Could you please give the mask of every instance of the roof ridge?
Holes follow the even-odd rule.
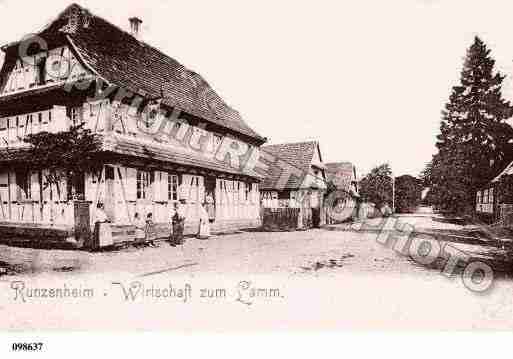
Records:
[[[168,60],[170,60],[187,72],[191,75],[196,75],[203,82],[214,91],[218,98],[227,106],[233,111],[240,115],[240,112],[232,107],[213,89],[211,84],[198,72],[189,68],[183,64],[179,61],[164,52],[155,46],[134,36],[128,31],[105,18],[76,3],[73,3],[60,13],[57,19],[63,16],[69,10],[74,7],[87,11],[90,15],[99,19],[107,23],[126,35],[131,36],[134,40],[142,45],[147,47],[155,51],[161,55]]]
[[[309,141],[290,142],[289,142],[274,144],[270,144],[262,146],[262,148],[274,146],[294,145],[309,144],[314,144],[318,145],[319,143],[319,141],[315,140],[311,140]]]
[[[93,44],[93,49],[89,50],[87,41],[90,41],[91,32],[81,27],[69,34],[69,38],[81,42],[76,51],[82,54],[86,63],[97,70],[99,74],[116,84],[124,86],[138,94],[140,90],[145,92],[149,91],[152,96],[161,95],[168,84],[169,88],[164,97],[164,103],[169,102],[194,115],[263,142],[265,138],[256,133],[244,120],[239,111],[230,106],[200,73],[187,67],[155,46],[139,39],[123,28],[75,3],[66,8],[61,14],[61,16],[74,9],[85,13],[92,18],[90,30],[93,34],[96,29],[107,29],[112,28],[112,35],[122,41],[126,41],[128,46],[133,47],[134,51],[130,56],[134,59],[149,61],[144,68],[128,67],[132,74],[119,75],[120,68],[102,68],[101,60],[91,56],[92,52],[108,57],[108,62],[112,59],[117,62],[116,54],[104,53],[101,42],[108,42],[108,39],[99,39],[99,44]],[[134,60],[128,59],[121,59],[121,66],[134,66]],[[181,89],[187,92],[185,102],[180,100],[176,91]],[[182,80],[190,82],[190,84],[182,88],[177,87],[177,82]]]

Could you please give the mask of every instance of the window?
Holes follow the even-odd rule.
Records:
[[[168,175],[168,200],[175,201],[179,200],[178,199],[178,190],[179,186],[178,177],[177,175],[169,174]]]
[[[478,191],[476,195],[476,202],[477,204],[481,203],[481,191]]]
[[[488,202],[488,190],[484,190],[483,198],[483,202],[481,203],[487,204]]]
[[[493,188],[490,188],[489,191],[489,196],[488,203],[493,203],[493,193],[494,195],[493,190]]]
[[[214,134],[214,151],[216,151],[220,145],[222,141],[223,136],[216,134]]]
[[[245,201],[246,201],[250,200],[251,196],[250,198],[251,189],[251,185],[250,183],[246,183],[245,186]]]
[[[68,200],[84,200],[85,192],[85,177],[83,173],[77,173],[72,176],[66,183],[67,189],[67,196]],[[93,180],[93,184],[97,181]],[[94,175],[93,178],[94,180]]]
[[[150,172],[137,170],[137,199],[148,199],[150,194],[149,189],[150,191]]]
[[[191,176],[191,180],[189,190],[189,200],[191,203],[195,203],[200,200],[203,200],[199,198],[200,180],[200,176]]]
[[[72,107],[70,111],[70,118],[73,125],[73,126],[77,126],[83,123],[82,108],[83,107]]]
[[[18,187],[19,199],[22,200],[28,200],[32,198],[31,191],[31,177],[29,171],[24,171],[26,172],[17,172],[16,175],[16,183]]]
[[[101,105],[98,103],[89,103],[89,116],[91,117],[95,117],[99,115],[100,111],[100,109]]]

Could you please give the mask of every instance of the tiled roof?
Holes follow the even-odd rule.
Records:
[[[256,172],[250,169],[244,170],[232,167],[224,162],[209,158],[200,153],[196,153],[191,150],[174,146],[172,147],[168,144],[160,144],[150,140],[144,142],[139,139],[131,139],[124,136],[113,133],[111,134],[102,136],[102,149],[99,153],[99,159],[102,154],[109,153],[120,154],[136,158],[147,159],[180,165],[195,167],[199,169],[205,169],[238,176],[254,178],[258,180],[263,180],[262,176]],[[28,145],[25,146],[11,149],[0,149],[0,164],[5,164],[13,162],[26,162],[31,153]]]
[[[54,22],[41,32],[43,37],[53,37],[57,29],[62,35],[66,34],[84,62],[94,71],[108,82],[124,88],[132,92],[152,99],[164,97],[162,102],[166,105],[176,107],[190,114],[255,139],[261,143],[266,140],[254,131],[246,124],[237,111],[228,106],[200,75],[188,69],[170,57],[153,47],[139,40],[100,17],[94,15],[78,5],[74,4],[65,9]],[[87,26],[79,22],[69,20],[77,14],[87,14]]]
[[[354,177],[354,165],[350,162],[337,162],[333,163],[325,163],[327,170],[328,177],[332,176],[338,173],[340,175],[344,175],[350,177]]]
[[[315,141],[308,141],[310,142],[290,143],[262,146],[260,149],[288,163],[302,172],[302,176],[298,177],[291,175],[283,189],[296,189],[301,188],[304,178],[309,172],[311,167],[314,154],[318,147],[318,143]],[[276,161],[270,166],[266,177],[260,186],[263,189],[275,189],[279,179],[283,171],[283,167]]]
[[[103,141],[103,150],[108,152],[165,162],[189,166],[211,170],[224,173],[255,178],[262,179],[260,175],[253,171],[242,171],[241,169],[231,167],[230,165],[214,159],[209,159],[200,153],[196,153],[191,150],[188,150],[165,144],[158,144],[153,141],[142,142],[139,140],[132,140],[123,136],[112,134],[105,137]]]

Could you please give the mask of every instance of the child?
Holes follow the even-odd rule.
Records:
[[[140,213],[135,213],[134,217],[135,233],[136,238],[135,241],[135,245],[138,246],[145,243],[146,238],[146,234],[145,230],[146,224],[144,220],[139,214]]]
[[[146,238],[145,238],[148,245],[148,246],[153,247],[157,247],[155,243],[154,244],[155,236],[155,229],[154,224],[152,218],[152,213],[148,213],[147,215],[146,222]]]
[[[177,245],[183,245],[183,234],[184,230],[185,216],[182,204],[183,199],[180,202],[175,204],[175,212],[172,219],[173,231],[173,241],[172,245],[176,246]]]

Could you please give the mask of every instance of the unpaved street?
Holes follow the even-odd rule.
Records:
[[[377,233],[366,231],[349,231],[335,227],[329,229],[275,233],[254,232],[217,236],[207,240],[188,239],[183,248],[173,248],[163,241],[158,248],[135,249],[128,248],[110,252],[96,253],[61,251],[39,251],[2,247],[1,261],[18,261],[28,269],[17,275],[2,275],[0,304],[3,328],[12,329],[36,328],[117,329],[124,328],[194,330],[221,330],[275,328],[304,329],[327,328],[469,329],[474,328],[513,329],[512,285],[507,275],[496,281],[492,289],[484,294],[476,294],[465,288],[458,274],[449,279],[437,268],[427,268],[377,241]],[[29,296],[28,288],[63,288],[94,288],[94,297],[48,298]],[[417,228],[458,230],[462,226],[434,221],[429,213],[400,217]],[[481,254],[489,249],[480,246],[452,243],[456,248]],[[173,298],[159,298],[156,289],[175,287]],[[189,298],[186,294],[187,284],[191,289]],[[130,297],[130,287],[137,296]],[[177,296],[181,287],[184,297]]]

